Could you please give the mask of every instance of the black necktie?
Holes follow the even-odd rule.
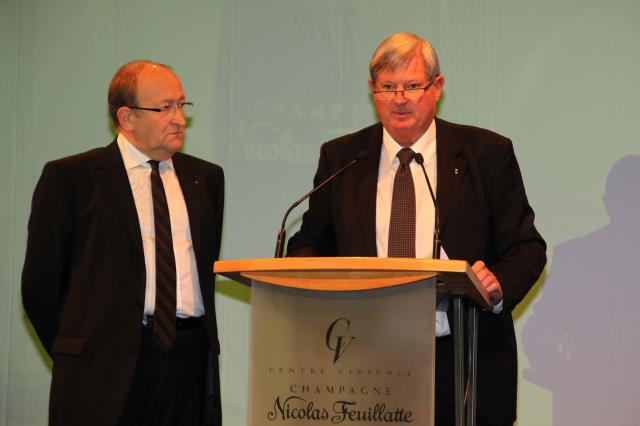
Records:
[[[415,154],[410,148],[402,148],[397,155],[400,161],[394,180],[390,219],[388,245],[388,257],[402,257],[415,258],[416,254],[415,248],[416,210],[415,191],[410,166]]]
[[[166,195],[159,171],[159,162],[155,160],[149,160],[152,169],[150,175],[152,192],[154,215],[155,238],[156,294],[153,329],[155,342],[163,349],[168,350],[175,340],[176,332],[175,320],[176,316],[176,266],[173,248],[171,225]]]

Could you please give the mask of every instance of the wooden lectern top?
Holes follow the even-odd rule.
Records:
[[[214,263],[214,272],[246,285],[251,285],[252,280],[283,286],[312,290],[337,291],[354,291],[380,288],[401,285],[437,277],[437,291],[466,296],[482,307],[489,309],[493,307],[488,294],[482,286],[467,261],[455,260],[359,257],[293,257],[291,258],[276,258],[233,260],[223,260]]]

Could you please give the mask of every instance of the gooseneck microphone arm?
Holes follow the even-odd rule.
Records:
[[[434,207],[435,218],[434,219],[434,231],[432,251],[434,259],[439,259],[441,251],[440,229],[439,218],[439,210],[436,198],[429,178],[426,172],[424,165],[424,158],[421,153],[416,153],[414,157],[415,161],[420,165],[426,180],[431,197]]]
[[[281,227],[278,233],[274,258],[283,258],[284,245],[286,238],[286,231],[285,229],[286,221],[290,212],[301,203],[333,180],[338,176],[358,162],[369,157],[369,151],[363,150],[357,154],[356,158],[352,160],[340,169],[325,179],[317,186],[292,204],[288,209],[285,214],[282,221]]]

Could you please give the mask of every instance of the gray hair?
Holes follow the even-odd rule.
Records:
[[[408,64],[416,52],[420,52],[424,60],[425,68],[425,79],[430,80],[440,74],[440,68],[437,54],[429,42],[412,33],[405,32],[401,32],[391,35],[382,41],[373,54],[370,63],[369,68],[371,80],[375,83],[376,79],[380,72],[387,70],[393,71],[404,65]]]

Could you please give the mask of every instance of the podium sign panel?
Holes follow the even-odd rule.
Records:
[[[271,425],[309,425],[318,424],[369,425],[387,423],[421,425],[433,425],[435,281],[430,279],[410,284],[370,290],[350,291],[319,291],[276,286],[253,281],[250,392],[250,424],[254,426]]]

